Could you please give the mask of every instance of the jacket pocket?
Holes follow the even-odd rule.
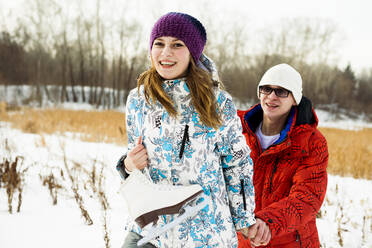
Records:
[[[300,248],[302,247],[302,243],[300,234],[299,233],[297,229],[296,232],[296,241],[299,245]]]
[[[245,210],[247,210],[246,199],[246,197],[244,187],[244,179],[242,179],[240,180],[241,184],[241,189],[240,194],[242,194],[243,200],[244,211]]]

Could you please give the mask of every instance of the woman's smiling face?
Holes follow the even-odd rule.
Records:
[[[162,78],[169,80],[178,78],[186,76],[187,70],[191,59],[191,55],[189,51],[184,42],[174,37],[164,36],[158,38],[154,40],[151,52],[152,63],[156,70]]]

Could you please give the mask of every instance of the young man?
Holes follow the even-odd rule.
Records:
[[[258,86],[257,92],[260,102],[247,111],[237,111],[243,125],[243,132],[251,149],[251,155],[254,165],[254,175],[253,180],[255,192],[255,201],[256,205],[255,212],[256,222],[245,235],[238,233],[239,239],[239,247],[311,247],[320,247],[316,224],[316,215],[320,208],[325,196],[327,185],[327,174],[326,170],[328,159],[328,153],[326,140],[317,128],[318,120],[309,99],[302,96],[302,80],[300,74],[293,68],[286,64],[279,64],[269,69],[263,76]]]

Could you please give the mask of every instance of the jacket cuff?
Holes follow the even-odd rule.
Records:
[[[271,216],[266,213],[262,213],[258,212],[256,214],[256,218],[258,218],[265,222],[268,225],[271,232],[272,238],[275,237],[281,227],[278,223],[278,221],[274,218],[276,217]]]
[[[256,218],[255,220],[254,215],[249,215],[251,216],[247,216],[240,218],[240,220],[235,223],[235,229],[238,230],[249,227],[250,226],[256,223]]]
[[[127,155],[128,154],[124,154],[118,161],[116,165],[116,168],[120,175],[124,180],[129,177],[129,173],[126,171],[124,161],[126,159]]]

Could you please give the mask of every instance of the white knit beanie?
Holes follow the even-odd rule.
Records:
[[[300,74],[294,68],[287,64],[279,64],[268,69],[262,77],[259,84],[257,88],[257,94],[259,98],[259,87],[265,85],[270,85],[279,86],[288,90],[291,91],[297,105],[300,103],[302,96],[302,79]]]

